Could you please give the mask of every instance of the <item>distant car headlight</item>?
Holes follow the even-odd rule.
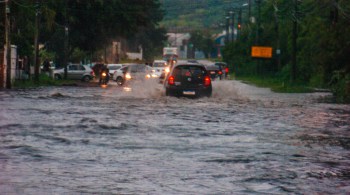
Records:
[[[128,72],[125,76],[126,79],[131,79],[132,78],[130,74]]]
[[[166,67],[165,70],[166,73],[169,73],[170,72],[170,68],[168,67]]]
[[[152,75],[148,74],[145,76],[147,79],[151,78],[151,76]]]
[[[152,72],[155,72],[154,68],[153,70],[152,68]]]
[[[107,75],[104,71],[102,74],[103,77],[107,76]]]

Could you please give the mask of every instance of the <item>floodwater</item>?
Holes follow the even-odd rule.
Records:
[[[47,87],[35,89],[0,91],[0,194],[161,194],[350,194],[350,105],[327,104],[330,94],[324,93],[302,94],[276,94],[267,89],[258,88],[235,81],[213,81],[213,97],[197,99],[166,97],[161,86],[154,83],[145,83],[141,86],[131,86],[132,90],[123,89],[112,83],[107,88],[95,87]]]

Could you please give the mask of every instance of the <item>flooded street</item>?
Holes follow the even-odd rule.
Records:
[[[350,105],[326,104],[327,93],[299,94],[279,94],[271,92],[267,89],[258,88],[235,81],[213,81],[213,96],[209,98],[195,99],[166,97],[160,87],[150,83],[146,86],[133,87],[131,91],[125,91],[113,82],[106,88],[96,87],[47,87],[36,89],[0,91],[0,194],[350,194]]]

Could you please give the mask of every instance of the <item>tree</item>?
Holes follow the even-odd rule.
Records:
[[[208,58],[210,57],[210,53],[213,51],[214,47],[214,41],[209,34],[204,34],[200,31],[194,31],[191,33],[191,37],[189,41],[193,46],[193,50],[195,51],[197,50],[202,51],[205,53],[205,57]]]
[[[136,36],[138,32],[157,29],[158,22],[162,20],[163,16],[163,12],[160,8],[160,4],[158,0],[104,0],[93,0],[89,1],[73,0],[60,1],[58,0],[49,0],[45,1],[39,1],[41,6],[40,8],[41,12],[40,43],[43,43],[48,52],[55,52],[57,57],[63,59],[65,27],[69,29],[69,53],[80,50],[90,55],[104,48],[113,39],[120,37],[128,39]],[[37,0],[18,0],[13,2],[11,7],[15,20],[13,32],[19,32],[12,35],[13,43],[19,46],[19,54],[31,56],[33,54],[34,20]]]

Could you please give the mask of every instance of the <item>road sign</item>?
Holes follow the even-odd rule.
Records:
[[[272,58],[272,47],[266,47],[256,46],[252,46],[251,52],[251,56],[253,57],[260,58]]]

